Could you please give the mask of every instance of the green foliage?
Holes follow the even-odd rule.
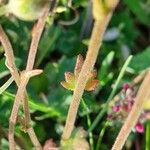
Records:
[[[112,79],[113,76],[113,72],[108,73],[110,72],[109,71],[111,66],[112,60],[113,62],[114,54],[116,54],[112,51],[111,51],[102,62],[101,68],[99,70],[98,74],[98,78],[101,82],[101,86],[105,86],[103,85],[107,84],[108,81]]]
[[[149,19],[150,16],[144,7],[144,3],[142,1],[134,0],[130,1],[132,0],[124,0],[124,1],[127,5],[130,10],[134,13],[139,20],[140,21],[145,24],[149,25],[150,23],[150,17]]]
[[[150,54],[149,56],[150,52],[150,47],[147,48],[142,52],[134,56],[134,57],[131,62],[130,66],[136,73],[146,69],[149,68],[150,64],[150,60],[149,62],[150,58]]]
[[[41,62],[42,62],[45,57],[46,59],[47,54],[49,54],[49,55],[53,52],[55,44],[56,43],[58,38],[60,35],[60,28],[58,27],[50,26],[50,27],[48,26],[45,30],[44,34],[39,45],[39,50],[37,58],[38,58],[37,61],[36,65],[39,66]]]
[[[60,0],[58,7],[57,13],[53,18],[49,17],[38,48],[38,53],[36,59],[35,68],[44,69],[42,74],[31,79],[27,87],[31,116],[35,130],[40,142],[44,143],[47,139],[52,138],[59,145],[60,138],[63,130],[63,126],[66,118],[69,105],[72,99],[72,91],[65,90],[59,83],[64,80],[64,72],[73,72],[77,55],[82,54],[85,58],[85,56],[90,39],[90,35],[92,27],[92,20],[90,6],[92,5],[86,0],[77,0],[73,1],[72,5],[80,16],[77,22],[68,26],[61,25],[59,21],[70,21],[75,17],[75,13],[72,9],[67,7],[68,0]],[[120,2],[119,6],[113,16],[104,38],[100,52],[94,69],[97,69],[97,78],[100,82],[100,84],[94,92],[85,92],[83,98],[87,106],[81,107],[78,112],[76,126],[82,126],[87,132],[91,124],[97,116],[106,106],[108,95],[112,92],[110,100],[119,89],[121,83],[125,81],[132,81],[132,74],[136,75],[143,70],[149,68],[150,64],[149,30],[150,20],[150,13],[149,9],[150,5],[147,0],[125,0]],[[20,71],[25,69],[28,51],[32,36],[31,32],[34,22],[25,22],[13,17],[9,18],[4,16],[0,18],[0,22],[7,34],[12,44],[14,51],[16,63]],[[13,82],[0,96],[0,124],[5,130],[8,129],[8,125],[10,113],[17,89],[15,84]],[[105,129],[104,135],[100,136],[100,146],[102,150],[110,149],[110,143],[112,144],[120,128],[115,125]],[[7,67],[5,65],[5,59],[2,45],[0,45],[0,87],[11,77]],[[86,142],[93,140],[93,145],[97,145],[99,133],[102,133],[104,129],[102,122],[106,122],[106,112],[108,108],[107,106],[106,109],[102,116],[103,116],[102,121],[97,124],[97,128],[94,128],[92,138],[91,136],[77,139]],[[133,53],[133,58],[129,66],[126,70],[126,74],[118,80],[114,89],[114,84],[126,59]],[[16,131],[17,135],[23,139],[28,147],[28,149],[32,149],[31,143],[29,141],[29,137],[18,130],[21,128],[18,124]],[[0,136],[0,148],[4,149],[8,149],[8,143],[6,138]],[[139,145],[145,145],[144,136],[146,135],[140,135]],[[134,144],[135,137],[134,135],[132,140],[129,139],[131,144]],[[74,137],[79,133],[75,132]],[[74,139],[68,142],[70,144]],[[23,114],[21,110],[19,114]],[[147,131],[147,139],[148,135],[148,128]]]

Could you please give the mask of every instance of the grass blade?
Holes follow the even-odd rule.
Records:
[[[91,132],[97,125],[107,110],[107,108],[109,104],[110,100],[111,101],[115,94],[118,86],[121,80],[125,73],[126,69],[130,62],[132,58],[132,54],[131,57],[130,55],[124,64],[122,68],[116,81],[112,91],[110,95],[107,100],[107,101],[104,105],[104,106],[97,116],[93,123],[89,129],[88,132]]]

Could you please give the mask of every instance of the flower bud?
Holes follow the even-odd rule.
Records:
[[[47,5],[48,7],[49,0],[9,0],[8,4],[6,5],[1,7],[0,10],[1,11],[0,16],[6,14],[12,14],[22,20],[29,21],[37,20],[40,16],[41,17],[45,10],[45,6]]]
[[[142,124],[139,122],[138,122],[135,127],[135,128],[138,133],[143,133],[144,132],[144,128],[143,124]]]

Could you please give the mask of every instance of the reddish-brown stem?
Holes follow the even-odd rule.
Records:
[[[3,30],[2,26],[0,24],[0,40],[4,48],[6,59],[6,64],[10,71],[13,77],[17,84],[18,86],[19,84],[19,74],[17,68],[15,64],[15,61],[12,47],[7,36]]]
[[[96,20],[94,24],[94,25],[91,38],[90,41],[88,51],[83,66],[79,75],[75,89],[73,95],[72,101],[69,109],[65,127],[63,132],[62,139],[65,140],[69,139],[70,136],[74,127],[74,125],[78,109],[84,90],[89,74],[93,68],[97,57],[98,53],[103,37],[105,31],[108,25],[110,19],[112,15],[113,11],[115,7],[118,3],[118,0],[112,0],[110,1],[108,0],[108,4],[111,3],[113,7],[109,12],[105,13],[101,19],[102,20],[98,20],[95,18]],[[96,1],[98,0],[94,0],[93,3]],[[100,13],[99,15],[101,15]]]
[[[16,66],[15,65],[15,61],[12,47],[9,40],[7,36],[3,30],[1,26],[0,27],[0,41],[1,41],[5,51],[6,60],[6,64],[9,69],[11,73],[11,74],[15,80],[16,84],[19,86],[20,79],[20,75],[19,74]],[[24,105],[23,103],[25,114],[25,125],[27,129],[30,125],[29,126],[30,122],[30,115],[29,111],[28,102],[27,94],[25,91],[26,95],[25,93],[25,98],[23,99]],[[33,131],[31,132],[34,132],[33,127],[32,129]]]
[[[21,101],[19,100],[24,99],[24,105],[25,117],[25,123],[27,128],[29,127],[30,115],[28,105],[27,96],[24,97],[25,92],[26,94],[26,79],[25,79],[22,81],[20,81],[20,77],[14,62],[14,58],[13,51],[12,47],[6,35],[2,29],[1,25],[0,28],[0,39],[3,45],[5,50],[6,59],[6,64],[15,80],[18,86],[19,86],[18,91],[16,95],[16,100],[14,103],[10,119],[9,137],[10,145],[10,149],[15,150],[14,134],[15,122],[16,124],[17,115]],[[48,8],[46,5],[46,11],[43,16],[39,19],[37,24],[36,29],[33,34],[32,43],[31,42],[30,52],[29,56],[32,56],[28,58],[28,62],[32,64],[30,65],[31,64],[26,65],[28,66],[27,69],[32,70],[37,50],[38,42],[39,44],[40,37],[44,28],[46,18],[48,14]],[[34,145],[36,147],[41,147],[39,142],[35,135],[34,131],[30,126],[30,130],[27,130]],[[32,59],[30,62],[29,59]],[[40,148],[36,148],[38,149]]]
[[[14,132],[14,130],[17,118],[18,112],[20,105],[22,99],[24,99],[24,94],[26,87],[27,84],[30,78],[31,77],[33,76],[41,73],[41,70],[35,70],[31,72],[26,72],[26,71],[21,73],[20,82],[20,83],[15,99],[13,107],[10,118],[9,123],[9,149],[11,150],[15,150]],[[32,141],[34,141],[33,145],[34,144],[36,144],[35,146],[37,150],[39,150],[41,147],[39,142],[38,141],[38,140],[35,141],[35,133],[33,134],[33,130],[32,130],[30,126],[29,128],[31,129],[26,131],[31,131],[29,132],[28,132],[29,134],[34,136],[34,137],[31,136]],[[32,133],[30,133],[30,132],[32,131]],[[36,142],[38,143],[35,143]]]
[[[43,17],[39,19],[37,24],[35,26],[32,36],[32,41],[30,47],[28,58],[27,62],[26,71],[29,71],[33,69],[31,68],[33,68],[36,55],[39,42],[40,39],[44,28],[46,19],[48,15],[48,11],[49,9],[47,8],[45,13]]]
[[[20,76],[18,72],[17,68],[15,64],[15,60],[13,52],[13,49],[9,40],[7,36],[0,25],[0,41],[1,41],[5,51],[6,60],[6,64],[11,73],[11,74],[13,77],[17,85],[18,86],[19,86],[20,78]],[[28,109],[28,101],[27,94],[24,95],[26,95],[24,101],[25,104],[24,105],[25,114],[26,118],[25,121],[26,119],[26,127],[27,125],[28,123],[29,125],[30,118],[30,114],[28,110],[27,108],[26,110],[26,106]]]
[[[36,150],[41,150],[41,146],[38,139],[37,138],[35,133],[33,129],[34,128],[29,127],[27,130],[27,131],[32,142]]]
[[[24,142],[22,138],[17,136],[15,136],[15,139],[17,146],[18,147],[22,149],[27,150],[27,147]],[[3,128],[0,123],[0,139],[3,138],[9,139],[8,138],[8,131],[4,129]]]
[[[25,72],[31,71],[33,67],[37,50],[38,45],[42,32],[44,28],[46,19],[48,14],[48,9],[47,5],[45,10],[46,10],[44,14],[38,21],[35,28],[34,29],[32,40],[29,52],[29,57],[28,57],[26,70]],[[16,96],[12,111],[10,119],[9,135],[9,139],[10,145],[9,144],[10,150],[15,150],[14,137],[14,130],[16,122],[17,115],[19,108],[20,104],[20,100],[25,97],[24,96],[25,92],[27,83],[28,83],[28,79],[27,81],[26,78],[22,78],[23,81],[20,81],[20,83]],[[32,130],[27,130],[29,135],[34,143],[33,143],[37,150],[41,149],[41,146],[39,142],[37,142],[39,141],[34,139],[35,137],[35,133],[34,135]],[[24,107],[28,109],[24,111],[27,113],[29,112],[27,112],[29,108],[26,107]],[[32,133],[30,133],[31,131],[32,131]],[[33,135],[33,137],[31,136]],[[36,142],[38,143],[35,143]]]
[[[27,78],[25,78],[22,74],[20,80],[20,85],[17,92],[16,97],[14,102],[13,107],[9,121],[9,149],[11,150],[15,150],[15,146],[14,135],[15,126],[17,118],[18,112],[20,105],[21,101],[19,100],[22,100],[24,97],[24,93],[21,91],[25,91],[26,86],[28,81]]]

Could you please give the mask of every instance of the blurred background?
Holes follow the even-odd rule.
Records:
[[[91,12],[91,0],[74,0],[71,7],[68,6],[68,0],[60,0],[57,7],[55,15],[47,19],[47,23],[39,45],[38,52],[36,59],[35,68],[43,69],[44,73],[39,76],[32,78],[27,86],[27,90],[29,97],[29,102],[32,121],[32,124],[41,143],[44,144],[47,139],[52,139],[59,145],[60,138],[62,133],[69,106],[72,96],[72,92],[65,89],[59,83],[64,80],[64,73],[67,71],[73,72],[77,55],[80,54],[85,57],[93,25],[93,20]],[[83,97],[88,109],[85,109],[81,104],[76,121],[76,126],[82,126],[86,130],[88,130],[89,126],[87,122],[87,116],[88,114],[92,123],[93,121],[110,95],[112,88],[121,69],[128,56],[132,54],[133,58],[124,75],[118,87],[118,92],[121,88],[123,83],[133,81],[131,80],[143,70],[147,69],[150,65],[150,0],[122,0],[119,4],[115,11],[104,37],[103,42],[95,67],[97,70],[97,78],[100,82],[97,88],[94,92],[85,92]],[[31,33],[34,22],[25,22],[15,18],[14,16],[4,16],[0,18],[0,22],[7,34],[12,44],[17,65],[20,71],[25,69],[31,38]],[[8,150],[8,142],[5,134],[7,133],[9,118],[17,88],[14,82],[9,88],[0,95],[0,145],[2,150]],[[109,150],[115,139],[122,125],[117,123],[107,127],[101,143],[101,150]],[[141,134],[134,132],[131,133],[125,146],[124,149],[129,150],[145,150],[145,143],[146,129],[145,132]],[[10,77],[10,74],[5,64],[4,50],[1,44],[0,46],[0,83],[1,87]],[[96,146],[99,134],[104,127],[104,125],[107,120],[107,115],[106,113],[93,131],[93,136],[94,144]],[[21,126],[18,124],[16,128],[16,134],[25,144],[27,150],[32,149],[32,145],[28,136],[24,132],[20,131]],[[18,114],[23,115],[22,109]]]

